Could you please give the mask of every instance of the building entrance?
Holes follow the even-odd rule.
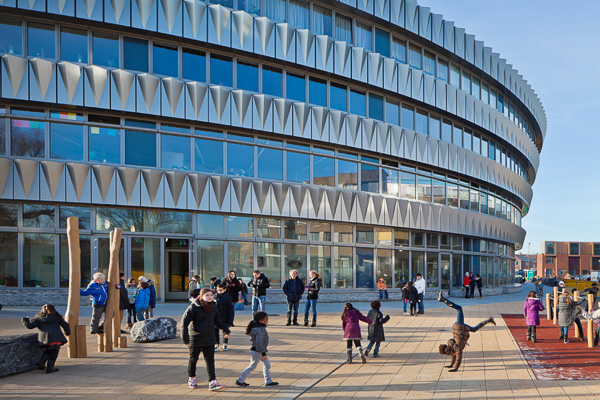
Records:
[[[165,266],[167,277],[167,282],[165,294],[166,300],[183,300],[187,299],[188,285],[188,280],[190,276],[190,260],[189,239],[166,239],[165,244]]]

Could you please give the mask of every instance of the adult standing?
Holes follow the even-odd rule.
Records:
[[[293,315],[293,325],[299,325],[297,319],[299,304],[306,286],[299,277],[297,270],[294,269],[289,272],[289,279],[287,279],[282,288],[287,299],[287,321],[286,326],[292,325],[292,313]]]
[[[119,304],[120,319],[121,323],[122,323],[125,310],[128,310],[129,306],[128,293],[125,284],[124,277],[124,273],[120,273],[119,276],[120,281],[119,282],[119,295],[120,299]],[[121,333],[127,333],[127,332],[121,329]]]
[[[315,270],[311,270],[309,274],[310,276],[310,280],[307,286],[308,291],[307,300],[305,307],[305,311],[304,326],[308,326],[309,320],[308,318],[310,309],[312,306],[313,316],[311,327],[315,327],[317,319],[317,310],[316,308],[317,304],[318,294],[322,285],[321,277],[319,273]]]
[[[479,294],[481,300],[482,297],[482,292],[483,282],[481,276],[478,274],[476,274],[475,277],[476,284]]]
[[[232,270],[228,272],[228,274],[223,281],[226,286],[226,291],[229,296],[232,299],[233,303],[238,303],[241,289],[241,286],[236,275],[236,272]]]
[[[473,273],[470,273],[469,276],[469,280],[470,298],[474,298],[474,294],[476,286],[477,285],[475,275],[474,277]]]
[[[269,279],[262,273],[258,269],[253,272],[253,279],[249,282],[248,286],[253,287],[252,311],[253,315],[258,311],[265,311],[266,307],[266,291],[270,286]]]
[[[418,314],[424,314],[424,296],[426,288],[426,282],[421,273],[417,273],[416,276],[416,280],[414,285],[417,290],[418,294],[419,301],[418,304]]]
[[[465,275],[463,283],[463,287],[465,288],[465,298],[469,298],[470,287],[470,283],[469,272],[466,272]]]

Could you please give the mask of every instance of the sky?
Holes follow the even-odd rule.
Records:
[[[600,14],[600,2],[595,0],[500,0],[418,0],[418,4],[430,8],[432,13],[442,14],[445,20],[450,20],[498,53],[528,81],[540,99],[545,110],[548,126],[541,154],[538,174],[533,187],[533,198],[529,213],[522,219],[522,226],[527,232],[521,253],[540,253],[543,241],[599,241],[600,213],[596,208],[600,199],[600,181],[595,171],[599,164],[600,152],[599,120],[600,108],[600,79],[592,73],[600,71],[600,26],[597,19]]]

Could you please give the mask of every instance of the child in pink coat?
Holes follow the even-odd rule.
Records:
[[[527,296],[527,299],[524,305],[523,313],[526,319],[527,329],[527,340],[531,340],[532,342],[536,343],[536,326],[540,325],[540,321],[539,312],[545,309],[541,302],[537,297],[535,291],[530,291]]]
[[[342,326],[344,330],[344,338],[347,342],[347,346],[348,364],[352,363],[352,343],[353,341],[360,355],[362,363],[365,364],[366,360],[361,344],[361,339],[362,339],[359,321],[365,322],[369,324],[373,324],[373,321],[363,315],[349,303],[346,303],[341,317],[342,321]]]

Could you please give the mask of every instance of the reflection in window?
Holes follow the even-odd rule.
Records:
[[[401,181],[400,194],[401,197],[409,199],[416,199],[416,176],[413,174],[405,172],[400,172]]]
[[[281,280],[281,244],[277,243],[257,243],[257,263],[256,267],[269,278],[272,289],[281,288],[282,285]],[[245,246],[247,243],[242,243],[241,246]],[[230,270],[231,268],[231,257],[230,259]],[[251,247],[253,243],[248,243]]]
[[[91,273],[91,236],[82,235],[79,236],[80,256],[80,277],[79,288],[86,288],[92,278]],[[59,283],[59,287],[69,287],[69,249],[67,235],[60,235],[60,258],[59,269],[60,267],[59,275],[60,279]]]
[[[247,90],[249,91],[258,92],[258,65],[253,63],[237,60],[237,88]]]
[[[277,97],[283,97],[282,82],[282,70],[278,68],[273,67],[266,65],[262,65],[262,93],[270,95]]]
[[[354,243],[353,227],[354,226],[350,224],[336,223],[334,225],[334,241],[341,243]]]
[[[195,81],[204,82],[206,81],[206,57],[205,52],[192,49],[185,49],[185,47],[182,51],[182,75],[183,79],[187,79]]]
[[[121,145],[121,134],[119,129],[103,128],[90,126],[88,138],[89,144],[89,161],[93,161],[107,163],[120,163],[121,155],[120,149]]]
[[[313,3],[313,30],[315,34],[321,35],[325,35],[332,36],[332,14],[331,10],[320,6]]]
[[[298,220],[284,220],[284,239],[301,240],[307,240],[307,222]]]
[[[388,31],[379,28],[375,28],[375,52],[380,54],[386,57],[390,57],[390,35]]]
[[[55,261],[54,234],[45,234],[25,233],[23,247],[23,287],[55,287]]]
[[[445,82],[448,82],[449,76],[449,71],[448,62],[439,59],[438,64],[438,71],[437,78]]]
[[[426,177],[418,176],[418,185],[417,190],[418,200],[426,201],[430,203],[432,198],[431,193],[431,188],[432,182],[431,178]]]
[[[197,264],[197,273],[201,278],[201,283],[206,286],[210,285],[210,279],[213,277],[223,278],[224,274],[224,241],[198,240],[196,242]]]
[[[334,160],[333,158],[318,156],[314,155],[313,158],[313,184],[317,185],[330,186],[332,187],[335,186],[335,179]]]
[[[18,211],[17,204],[9,203],[4,203],[0,202],[0,226],[7,227],[17,227],[18,215]]]
[[[338,180],[337,187],[346,189],[357,190],[358,188],[358,163],[342,160],[338,160]],[[315,169],[315,175],[317,172]]]
[[[394,250],[394,279],[397,288],[400,288],[402,283],[407,281],[410,279],[409,272],[409,251],[403,250]]]
[[[416,117],[416,129],[415,129],[417,133],[426,134],[427,136],[428,132],[428,117],[426,112],[421,110],[417,110]]]
[[[301,0],[290,0],[288,13],[290,25],[300,29],[309,29],[310,27],[309,3],[305,2]]]
[[[96,230],[103,230],[108,231],[113,229],[116,227],[126,231],[138,232],[143,230],[143,219],[142,210],[135,209],[109,208],[96,208]]]
[[[400,195],[399,194],[399,179],[397,170],[383,168],[382,171],[382,189],[384,194],[388,194],[396,196]]]
[[[442,120],[442,140],[449,143],[452,143],[452,126],[450,122],[446,120]]]
[[[87,31],[83,30],[62,27],[60,35],[61,60],[88,64],[88,53],[87,49],[88,41]]]
[[[168,76],[173,77],[178,77],[178,50],[176,47],[172,47],[164,45],[154,44],[153,51],[154,52],[153,57],[154,62],[153,73],[155,74]]]
[[[305,102],[305,80],[304,76],[287,73],[286,76],[286,97],[290,99]]]
[[[233,61],[232,57],[224,56],[212,53],[210,56],[210,70],[211,76],[210,83],[217,85],[221,85],[229,87],[233,87]]]
[[[411,232],[411,243],[412,247],[425,247],[425,237],[423,232]]]
[[[393,37],[392,46],[391,57],[395,59],[401,63],[406,64],[407,60],[406,41]]]
[[[372,28],[371,26],[358,21],[356,21],[356,40],[355,47],[362,47],[366,50],[371,52],[372,46]]]
[[[458,185],[454,184],[448,183],[446,187],[447,189],[447,205],[454,207],[458,207],[458,200],[459,194],[458,189]]]
[[[434,179],[433,180],[433,202],[439,204],[444,205],[445,203],[445,197],[446,191],[445,186],[445,182],[440,180]]]
[[[406,106],[402,106],[401,115],[401,126],[406,129],[413,130],[414,130],[414,109],[410,107]]]
[[[347,112],[347,90],[346,86],[338,84],[332,82],[330,85],[330,108]]]
[[[83,161],[83,127],[79,125],[56,123],[52,122],[50,125],[50,158]]]
[[[397,246],[409,246],[409,231],[406,230],[396,229],[394,231],[394,245]]]
[[[22,37],[22,25],[21,21],[6,19],[0,19],[0,53],[4,53],[16,55],[20,55],[23,54]]]
[[[161,277],[160,272],[161,268],[160,241],[163,239],[155,238],[147,238],[131,237],[131,272],[132,276],[144,276],[153,282],[156,290],[157,300],[161,301]]]
[[[327,107],[327,82],[323,80],[316,78],[309,78],[309,102],[316,105]]]
[[[298,275],[306,284],[307,272],[307,263],[306,254],[307,246],[299,244],[284,244],[284,279],[288,278],[291,270],[295,269],[298,271]]]
[[[369,117],[378,120],[383,121],[383,97],[370,93],[369,96]]]
[[[18,286],[18,233],[10,233],[0,232],[0,287],[14,287]]]
[[[256,218],[256,238],[279,239],[281,236],[281,220],[273,218]]]
[[[269,0],[264,3],[264,15],[274,22],[277,23],[285,22],[286,6],[286,0]]]
[[[360,115],[366,117],[366,103],[365,94],[351,89],[350,94],[350,112],[354,114]]]
[[[231,237],[235,237],[252,238],[254,233],[253,224],[253,217],[232,216],[228,216],[227,221],[228,231],[227,236]]]
[[[224,236],[224,219],[222,215],[204,214],[198,214],[197,219],[198,235],[215,236]]]
[[[215,4],[219,4],[225,7],[232,8],[233,8],[234,2],[234,0],[210,0],[210,3]]]
[[[373,249],[361,248],[356,248],[356,254],[357,258],[356,263],[356,288],[374,288],[374,272]]]
[[[316,270],[320,274],[322,281],[323,288],[331,288],[331,246],[320,246],[315,245],[309,246],[310,256],[310,263],[309,270]]]
[[[427,257],[426,274],[424,277],[429,287],[438,287],[439,283],[438,264],[437,253],[427,253]]]
[[[356,231],[356,241],[357,243],[368,244],[373,244],[374,242],[374,237],[373,228],[363,227],[357,226]]]
[[[258,147],[258,177],[266,179],[283,180],[283,151],[281,150],[261,147]]]
[[[249,14],[260,15],[261,9],[260,4],[261,6],[261,0],[238,0],[238,8],[239,10],[243,10],[249,13]]]
[[[29,23],[28,26],[27,36],[28,40],[28,55],[34,57],[54,59],[55,57],[55,25],[50,25],[35,23]]]
[[[231,175],[246,176],[254,177],[254,146],[251,146],[233,143],[227,143],[227,150],[228,154],[227,163],[228,163],[227,170],[227,174]]]
[[[435,76],[435,69],[436,65],[435,56],[434,54],[428,51],[424,51],[424,62],[423,69],[424,73]]]
[[[36,228],[43,228],[54,229],[54,224],[55,208],[53,205],[23,204],[23,227]]]
[[[460,88],[460,71],[459,67],[454,64],[450,64],[450,69],[449,84],[456,87],[456,88]]]
[[[386,122],[394,125],[398,125],[400,124],[399,119],[399,104],[390,102],[386,100],[385,108],[385,120]]]
[[[310,222],[310,240],[312,241],[331,242],[331,224],[327,222],[315,222]]]
[[[293,182],[310,183],[310,157],[308,154],[293,152],[288,151],[286,155],[287,159],[287,181]]]
[[[67,219],[70,217],[78,217],[78,225],[80,230],[87,230],[91,229],[91,212],[89,207],[60,206],[59,207],[59,228],[63,229],[67,229]]]
[[[368,164],[361,164],[361,190],[366,192],[379,193],[379,168],[376,166]]]
[[[104,34],[94,33],[92,41],[93,51],[93,63],[96,65],[113,68],[119,68],[119,39],[118,35]]]
[[[351,45],[353,44],[352,25],[352,19],[336,13],[335,22],[335,40],[340,41],[344,41]]]
[[[125,133],[125,163],[129,165],[134,165],[156,167],[156,134],[147,132],[129,131],[128,129]]]
[[[201,139],[195,139],[194,143],[195,155],[195,171],[207,172],[223,173],[223,142]]]
[[[22,120],[12,119],[11,142],[11,154],[14,156],[37,157],[44,157],[45,155],[44,147],[45,139],[45,123],[43,122]]]
[[[162,168],[185,170],[190,170],[191,166],[190,141],[189,137],[166,135],[161,135],[161,164]]]
[[[462,128],[457,126],[454,126],[453,129],[453,139],[452,143],[459,147],[462,147],[463,143],[462,132]]]
[[[463,209],[469,209],[469,189],[465,187],[460,186],[459,189],[459,207]]]
[[[441,135],[441,123],[439,118],[433,118],[433,117],[429,119],[429,133],[430,137],[438,139],[440,139]]]
[[[334,272],[334,288],[353,288],[353,262],[352,247],[345,247],[333,246]]]
[[[148,42],[145,40],[126,37],[123,40],[124,46],[123,53],[125,58],[124,61],[124,68],[130,70],[144,72],[149,72]]]
[[[408,55],[409,65],[413,68],[418,69],[422,69],[421,49],[420,47],[415,45],[411,43],[410,45],[409,43],[409,50]]]

